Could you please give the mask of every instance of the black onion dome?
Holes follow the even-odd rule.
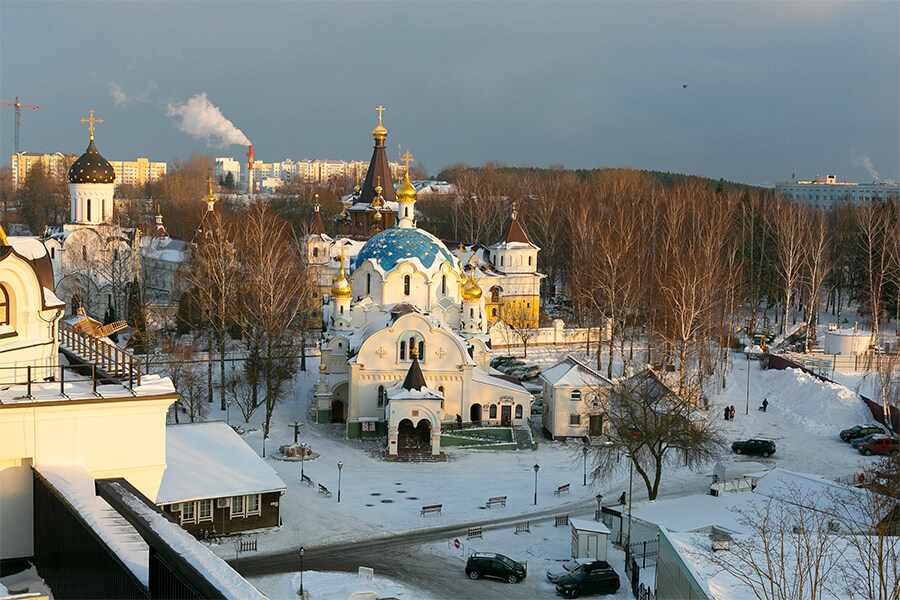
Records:
[[[94,144],[93,138],[91,140],[89,146],[83,154],[73,163],[68,172],[68,181],[71,183],[114,183],[115,179],[115,173],[111,164],[99,153]]]

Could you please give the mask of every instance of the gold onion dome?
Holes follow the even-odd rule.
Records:
[[[387,135],[387,131],[380,122],[372,132],[373,138],[377,140],[384,140]]]
[[[336,298],[346,299],[352,297],[352,289],[350,283],[344,274],[342,272],[340,277],[334,281],[331,290],[331,295]]]
[[[406,200],[415,200],[416,195],[416,191],[414,187],[411,183],[407,172],[403,181],[396,191],[396,195],[399,202]]]
[[[473,271],[470,265],[469,276],[462,288],[462,293],[463,299],[470,301],[476,301],[480,299],[482,295],[482,291],[479,285],[475,281],[473,275]]]

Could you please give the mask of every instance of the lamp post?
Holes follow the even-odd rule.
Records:
[[[343,465],[342,461],[338,461],[337,465],[339,472],[338,494],[337,499],[338,503],[340,503],[341,499],[341,473]]]
[[[748,346],[746,350],[747,354],[747,372],[746,400],[745,415],[748,416],[749,414],[749,404],[750,382],[750,346]],[[751,331],[752,327],[752,319],[748,319],[748,323],[747,330],[748,340],[752,343]]]
[[[537,482],[538,472],[540,468],[541,467],[537,464],[536,463],[533,467],[535,475],[534,498],[534,504],[536,507],[537,503]]]
[[[266,456],[266,451],[265,446],[266,436],[265,423],[264,421],[261,425],[263,434],[263,438],[262,443],[263,452],[262,457],[265,458]]]
[[[634,461],[631,453],[626,454],[629,460],[629,481],[628,504],[628,527],[626,541],[626,561],[630,556],[630,539],[632,516],[632,493],[633,471],[633,467]]]
[[[596,498],[598,504],[597,507],[597,511],[595,521],[599,521],[601,517],[602,509],[601,502],[602,504],[602,494],[597,493]]]
[[[301,546],[299,549],[300,563],[300,586],[299,593],[301,598],[303,598],[303,557],[305,552],[305,548]]]
[[[304,473],[304,466],[306,451],[308,445],[304,442],[300,444],[301,456],[301,484],[305,476]]]
[[[586,460],[588,452],[588,448],[589,447],[585,446],[582,449],[584,462],[583,469],[584,473],[583,474],[583,485],[586,486]]]

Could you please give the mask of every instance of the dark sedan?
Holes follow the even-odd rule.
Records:
[[[732,450],[737,454],[745,454],[758,455],[767,457],[776,452],[776,446],[774,442],[770,440],[751,439],[744,441],[737,441],[732,443]]]

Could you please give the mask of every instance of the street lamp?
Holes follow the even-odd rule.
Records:
[[[597,493],[596,497],[597,503],[598,503],[596,516],[595,521],[599,521],[601,517],[602,509],[601,503],[602,501],[602,494]]]
[[[299,549],[300,561],[300,586],[299,593],[301,598],[303,598],[303,557],[305,552],[305,548],[301,546]]]
[[[337,500],[339,504],[340,503],[341,495],[341,473],[343,465],[342,461],[338,461],[337,465],[339,472],[338,494]]]
[[[300,444],[301,456],[301,484],[303,481],[305,476],[304,473],[304,461],[305,463],[306,450],[308,446],[305,442]]]
[[[582,449],[584,461],[584,466],[583,468],[584,472],[583,485],[586,486],[586,460],[588,452],[588,447],[585,445]]]
[[[632,455],[629,453],[626,455],[629,460],[629,481],[628,504],[628,528],[626,540],[626,561],[630,556],[630,539],[632,516],[632,492],[633,470],[634,460]]]
[[[747,355],[747,371],[746,402],[745,415],[748,416],[749,414],[749,405],[750,383],[750,352],[751,346],[748,345],[746,349]],[[752,343],[751,331],[752,327],[752,319],[748,319],[747,333],[748,337],[748,341]]]
[[[534,504],[536,507],[537,503],[537,478],[540,467],[537,463],[533,467],[535,475],[534,499]]]

